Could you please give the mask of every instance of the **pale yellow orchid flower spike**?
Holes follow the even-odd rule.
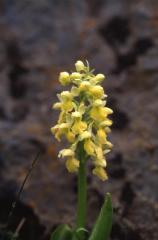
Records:
[[[56,103],[53,106],[54,109],[59,109],[60,113],[59,118],[57,123],[51,130],[57,140],[60,141],[63,135],[68,141],[70,145],[67,149],[64,149],[59,152],[59,157],[66,157],[66,166],[69,172],[74,172],[78,171],[80,164],[77,153],[78,144],[82,142],[85,153],[87,157],[91,158],[94,166],[93,170],[93,174],[97,175],[103,181],[107,179],[107,174],[105,170],[106,164],[106,160],[105,155],[112,149],[112,144],[107,140],[107,136],[110,131],[110,126],[112,125],[112,121],[107,117],[113,113],[112,109],[106,107],[106,100],[107,96],[105,93],[101,83],[106,77],[102,74],[94,75],[93,71],[90,70],[88,61],[86,65],[80,60],[75,63],[76,71],[70,74],[67,72],[61,72],[59,76],[59,82],[64,86],[70,85],[71,89],[68,91],[64,91],[57,95],[60,101]]]

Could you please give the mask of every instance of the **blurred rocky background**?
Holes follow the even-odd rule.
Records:
[[[51,230],[61,223],[74,224],[76,204],[76,176],[68,174],[64,165],[64,161],[57,159],[57,154],[62,145],[57,143],[50,132],[50,127],[54,125],[58,114],[50,108],[56,100],[56,95],[61,89],[58,80],[58,72],[74,70],[74,61],[88,59],[92,67],[106,75],[107,79],[104,84],[105,90],[109,96],[108,105],[114,109],[113,119],[114,123],[112,133],[110,137],[114,145],[113,151],[108,157],[108,167],[109,181],[103,183],[89,173],[88,177],[89,189],[88,228],[91,228],[103,202],[104,196],[107,191],[112,193],[115,214],[111,240],[158,240],[158,107],[158,0],[25,0],[0,0],[0,226],[4,226],[7,221],[9,210],[19,188],[36,154],[40,151],[40,157],[26,185],[9,224],[9,230],[15,231],[21,220],[25,220],[20,232],[20,240],[48,239]]]

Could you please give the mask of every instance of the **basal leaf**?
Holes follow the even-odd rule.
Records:
[[[112,218],[113,212],[112,205],[111,196],[108,192],[106,195],[106,198],[101,210],[98,218],[95,224],[91,234],[89,240],[108,240],[111,231],[112,225]]]
[[[71,240],[72,238],[72,231],[68,225],[63,224],[63,225],[58,226],[56,230],[52,233],[50,240]]]
[[[75,236],[77,240],[83,240],[89,238],[87,237],[88,235],[88,230],[84,228],[78,228],[74,233]]]

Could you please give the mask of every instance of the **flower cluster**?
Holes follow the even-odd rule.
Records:
[[[74,172],[78,171],[79,166],[80,162],[77,155],[77,148],[79,143],[82,142],[85,153],[87,157],[91,157],[94,166],[93,173],[103,180],[107,180],[107,174],[105,170],[106,164],[106,160],[105,155],[109,152],[112,147],[112,143],[107,140],[107,135],[110,131],[110,126],[112,125],[112,121],[108,118],[109,114],[113,113],[112,109],[106,107],[106,95],[103,88],[100,84],[104,80],[105,76],[101,74],[94,75],[93,70],[91,71],[89,67],[89,64],[85,65],[82,61],[78,61],[75,63],[76,71],[70,74],[67,72],[61,72],[59,78],[60,83],[64,86],[71,85],[70,91],[64,91],[57,95],[59,100],[60,101],[53,105],[53,108],[61,111],[59,117],[57,125],[51,128],[51,130],[57,140],[60,141],[63,134],[71,145],[68,149],[64,149],[59,152],[59,157],[67,157],[66,166],[69,172]]]

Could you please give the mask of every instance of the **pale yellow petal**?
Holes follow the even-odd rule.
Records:
[[[107,174],[104,168],[100,167],[95,167],[93,170],[93,174],[95,175],[103,181],[107,180],[108,178]]]
[[[71,131],[67,131],[65,134],[66,137],[68,141],[72,143],[73,142],[75,141],[75,134]]]
[[[54,106],[51,108],[56,109],[58,109],[56,110],[61,109],[62,103],[60,102],[58,102],[52,105]]]
[[[71,80],[76,80],[76,79],[80,80],[82,76],[81,74],[77,72],[73,72],[70,76]]]
[[[98,86],[91,86],[90,90],[89,91],[92,96],[93,97],[99,99],[103,97],[104,95],[104,90],[101,86],[97,85]]]
[[[97,134],[97,138],[100,144],[105,144],[107,135],[104,129],[103,128],[99,128],[101,129],[98,129]]]
[[[73,107],[73,102],[70,100],[63,102],[62,105],[62,110],[64,111],[68,111],[68,112],[72,111],[74,106]]]
[[[85,150],[87,154],[93,156],[94,154],[95,145],[92,141],[91,139],[86,139],[84,143],[84,150]]]
[[[66,167],[67,169],[70,173],[77,172],[80,164],[78,160],[74,158],[68,158],[66,161]]]
[[[81,119],[76,119],[73,126],[72,125],[72,130],[74,134],[80,134],[85,130],[87,129],[87,123],[80,120]]]
[[[97,74],[97,75],[93,77],[90,81],[91,83],[95,85],[96,84],[101,83],[105,78],[106,77],[102,74]]]
[[[58,155],[58,157],[70,157],[74,156],[74,151],[73,151],[70,149],[64,149],[60,151]]]

